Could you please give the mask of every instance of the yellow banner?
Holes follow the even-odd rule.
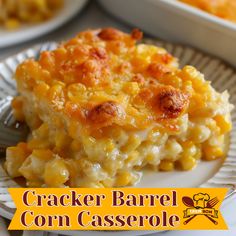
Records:
[[[75,189],[71,188],[42,188],[38,189],[18,188],[11,188],[9,191],[16,205],[17,209],[8,230],[154,230],[207,229],[217,230],[222,229],[228,229],[219,210],[221,204],[228,189],[217,188],[213,189],[199,188],[180,188],[176,189],[164,188],[163,189],[157,188],[120,188],[108,188],[102,189],[80,188]]]

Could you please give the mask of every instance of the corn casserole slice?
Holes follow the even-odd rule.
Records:
[[[53,51],[45,51],[41,53],[39,60],[29,59],[18,66],[15,76],[18,91],[20,95],[14,98],[12,105],[16,119],[27,123],[31,130],[28,140],[13,147],[8,147],[7,151],[5,167],[11,177],[23,176],[30,187],[108,187],[134,185],[140,178],[144,167],[156,171],[170,171],[174,169],[191,170],[200,159],[211,160],[225,156],[225,140],[232,126],[230,116],[230,112],[232,108],[228,100],[229,96],[227,92],[221,94],[215,91],[209,82],[205,80],[203,75],[192,66],[186,66],[182,69],[178,68],[178,61],[164,49],[151,45],[135,43],[142,38],[142,33],[135,28],[130,35],[112,28],[95,30],[90,30],[80,33],[74,38],[60,45]]]

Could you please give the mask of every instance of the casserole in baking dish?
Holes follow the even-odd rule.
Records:
[[[180,1],[190,5],[198,8],[204,11],[219,17],[223,19],[228,20],[234,22],[236,22],[236,1],[234,0],[178,0]]]

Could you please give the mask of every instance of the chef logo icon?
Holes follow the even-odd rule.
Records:
[[[183,211],[184,213],[184,218],[188,218],[184,221],[184,224],[187,224],[197,216],[202,215],[206,217],[212,222],[216,225],[219,223],[215,220],[218,218],[218,210],[213,209],[219,202],[218,197],[210,198],[209,194],[205,193],[199,193],[192,196],[194,197],[191,198],[185,195],[182,199],[183,204],[188,207],[187,209]]]

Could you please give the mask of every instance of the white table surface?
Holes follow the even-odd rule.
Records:
[[[44,42],[49,41],[62,41],[72,37],[78,32],[85,29],[92,28],[106,27],[109,26],[116,27],[122,30],[130,32],[131,28],[124,24],[113,18],[102,10],[100,6],[99,7],[95,1],[96,0],[92,0],[84,9],[78,16],[73,19],[68,23],[57,30],[53,32],[29,42],[23,43],[22,44],[6,48],[0,50],[0,61],[8,56],[15,54],[33,45]],[[236,235],[236,221],[231,223],[230,230],[226,231],[171,231],[163,233],[157,235],[170,236],[228,236],[232,236]],[[236,208],[232,211],[229,206],[225,211],[223,215],[227,215],[228,221],[226,222],[230,222],[232,218],[236,219]]]

